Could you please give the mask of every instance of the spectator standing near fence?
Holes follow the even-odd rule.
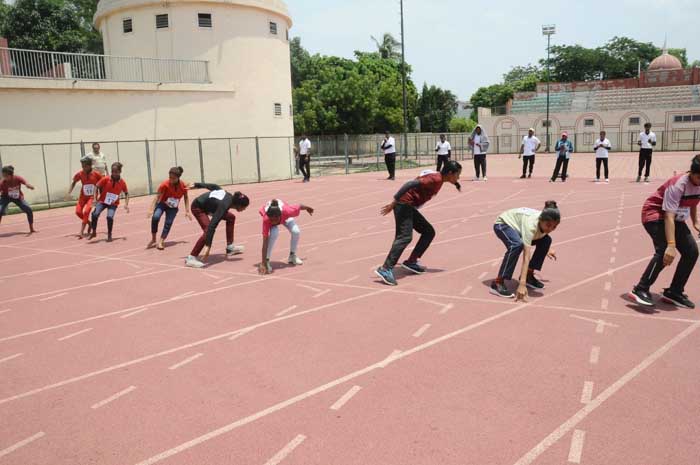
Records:
[[[560,139],[555,146],[555,150],[557,154],[557,159],[552,177],[549,182],[555,182],[559,175],[560,169],[562,169],[561,176],[562,182],[565,182],[568,176],[568,166],[570,157],[574,150],[573,145],[568,138],[568,132],[563,132]]]
[[[303,174],[305,183],[310,181],[310,158],[312,145],[310,140],[306,135],[302,135],[302,138],[299,143],[299,168]]]
[[[481,173],[483,175],[483,180],[487,182],[486,159],[487,152],[490,144],[488,136],[480,125],[477,125],[469,138],[469,145],[471,146],[474,160],[475,174],[475,181],[479,181]]]
[[[92,144],[92,152],[86,156],[92,159],[93,163],[92,162],[93,169],[103,176],[106,176],[108,172],[108,161],[106,155],[101,151],[101,147],[99,143],[96,142]]]
[[[390,180],[395,180],[395,166],[396,156],[395,139],[391,136],[389,132],[387,131],[381,145],[381,149],[383,150],[385,158],[385,162],[387,169],[389,175],[387,179]]]
[[[648,183],[649,180],[653,149],[656,145],[657,141],[655,133],[651,131],[652,123],[645,123],[644,130],[639,134],[638,144],[640,148],[638,166],[638,175],[635,181],[640,182],[643,170],[644,170],[644,182]]]
[[[609,150],[611,150],[611,143],[606,137],[606,131],[601,131],[599,139],[594,144],[594,151],[596,155],[596,182],[600,182],[600,172],[601,164],[604,165],[604,170],[605,182],[609,183],[609,168],[608,164]]]
[[[534,129],[530,128],[528,131],[528,135],[523,137],[522,143],[521,145],[519,158],[523,158],[523,166],[521,179],[527,178],[531,178],[534,165],[536,152],[541,146],[541,142],[534,134]],[[529,164],[529,174],[525,175]]]
[[[439,137],[440,139],[436,145],[435,151],[437,154],[437,172],[441,171],[442,166],[450,160],[451,156],[451,146],[450,142],[446,140],[446,136],[442,133]]]

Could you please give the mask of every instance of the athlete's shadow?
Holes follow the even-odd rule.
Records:
[[[7,232],[9,233],[4,233],[0,234],[0,238],[4,238],[18,236],[22,235],[23,236],[28,237],[32,235],[32,233],[26,232]]]
[[[225,254],[215,254],[209,256],[207,261],[204,263],[208,266],[225,262],[240,262],[243,258],[241,255],[229,256]]]
[[[93,245],[101,243],[108,243],[107,238],[103,238],[105,239],[96,239],[88,240],[87,243],[89,245]],[[113,237],[112,242],[123,241],[127,241],[127,237]]]
[[[519,281],[515,280],[508,280],[504,282],[507,288],[514,296],[516,292],[519,285]],[[527,289],[528,297],[540,298],[544,296],[544,290],[534,289],[528,287]],[[491,278],[482,281],[482,285],[489,289],[489,292],[491,292],[491,286],[494,280],[495,279]],[[543,282],[549,282],[549,280],[540,280]]]

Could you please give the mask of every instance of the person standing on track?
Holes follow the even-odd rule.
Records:
[[[611,149],[611,143],[606,137],[606,131],[600,131],[600,137],[594,144],[594,151],[596,155],[596,182],[600,182],[600,176],[601,164],[604,165],[605,184],[609,182],[609,169],[608,162],[609,152]]]
[[[93,169],[95,170],[103,176],[107,176],[108,165],[108,161],[106,155],[101,151],[101,147],[99,143],[96,142],[92,144],[92,153],[85,155],[92,159],[93,165]]]
[[[203,188],[210,191],[199,196],[192,202],[191,207],[192,214],[198,222],[203,232],[185,261],[186,266],[196,268],[204,267],[204,262],[208,259],[216,228],[223,219],[226,223],[226,240],[227,244],[226,255],[235,255],[243,253],[244,249],[242,245],[234,246],[234,229],[236,216],[228,210],[232,209],[242,213],[250,204],[249,198],[240,192],[229,193],[216,184],[200,183],[194,183],[188,187],[198,189]],[[202,261],[198,258],[203,249],[204,251]]]
[[[570,157],[574,150],[573,145],[568,138],[568,133],[564,131],[561,135],[561,139],[555,144],[555,150],[557,153],[557,160],[550,182],[555,182],[559,175],[560,170],[563,166],[561,177],[563,182],[565,182],[568,176],[568,166]]]
[[[119,203],[120,196],[123,192],[125,196],[125,211],[129,214],[129,194],[127,184],[121,177],[123,164],[116,162],[111,165],[111,176],[104,177],[97,183],[93,202],[94,208],[92,214],[92,219],[90,239],[94,239],[97,236],[96,229],[99,217],[104,210],[107,209],[107,217],[108,233],[107,242],[112,242],[113,238],[112,233],[113,231],[114,219]]]
[[[279,226],[283,225],[287,228],[291,235],[290,252],[288,259],[288,263],[295,266],[303,264],[303,261],[297,256],[297,252],[300,235],[300,229],[295,220],[299,215],[301,211],[306,211],[312,216],[315,210],[311,207],[299,204],[286,204],[277,199],[273,199],[261,208],[259,212],[262,218],[262,233],[263,237],[262,250],[262,258],[258,272],[263,275],[272,273],[271,256],[275,244],[279,236]]]
[[[541,271],[545,257],[556,260],[557,258],[555,251],[550,249],[552,240],[549,234],[557,228],[561,220],[560,212],[555,201],[547,201],[543,211],[527,208],[518,208],[506,211],[498,217],[494,226],[494,230],[498,238],[503,242],[507,249],[497,277],[491,284],[490,292],[495,295],[506,298],[513,298],[514,294],[505,286],[505,281],[512,278],[519,256],[523,255],[522,269],[519,280],[519,285],[515,294],[516,300],[527,301],[527,288],[538,289],[544,289],[544,284],[535,277],[534,272]],[[535,251],[531,253],[534,245]]]
[[[700,232],[700,223],[697,212],[700,201],[700,155],[696,155],[692,160],[689,172],[672,177],[661,186],[647,199],[642,208],[642,224],[654,243],[655,254],[638,282],[629,295],[632,300],[643,306],[654,306],[650,290],[651,286],[655,283],[661,271],[672,264],[678,251],[681,256],[670,286],[663,293],[663,300],[678,306],[690,309],[696,308],[694,304],[683,291],[698,258],[698,248],[695,237],[688,227],[686,221],[690,218],[695,232]]]
[[[90,216],[92,209],[97,184],[103,177],[100,173],[93,169],[93,160],[89,157],[83,157],[81,160],[82,169],[74,175],[73,180],[66,195],[66,200],[70,200],[72,192],[78,182],[82,183],[78,202],[76,205],[75,213],[81,220],[81,229],[79,235],[79,239],[85,238],[85,228],[88,227],[87,236],[91,235]]]
[[[649,182],[650,171],[652,160],[653,149],[656,145],[657,141],[655,133],[651,132],[652,124],[647,122],[644,126],[644,130],[639,134],[638,144],[640,148],[638,164],[638,175],[635,182],[640,182],[643,170],[644,170],[644,182],[647,183]]]
[[[310,159],[312,146],[311,142],[304,133],[299,143],[299,167],[304,177],[303,182],[305,183],[310,182]]]
[[[28,203],[24,200],[24,196],[20,187],[24,185],[32,191],[36,188],[27,182],[23,177],[15,175],[13,166],[8,165],[2,167],[2,179],[0,182],[0,222],[7,211],[9,203],[14,203],[22,211],[26,214],[30,230],[30,234],[37,232],[34,228],[33,223],[33,212]]]
[[[440,139],[436,146],[435,151],[437,154],[437,171],[439,172],[445,163],[450,160],[451,156],[451,146],[450,142],[446,140],[446,136],[442,133],[439,137]]]
[[[535,156],[537,151],[541,146],[541,142],[534,134],[534,129],[530,128],[528,131],[528,135],[523,137],[522,143],[521,145],[519,158],[523,158],[523,166],[521,179],[531,178],[535,161]],[[529,174],[525,175],[529,164]]]
[[[384,151],[385,163],[389,175],[387,180],[395,180],[395,170],[396,154],[395,139],[391,136],[389,132],[387,131],[380,148]]]
[[[156,237],[160,220],[164,213],[166,217],[165,222],[161,235],[160,240],[157,245],[157,250],[163,250],[165,246],[165,240],[168,236],[172,225],[179,210],[179,206],[180,200],[184,198],[186,217],[191,222],[192,218],[189,211],[188,189],[184,182],[182,182],[181,177],[184,171],[182,167],[174,167],[169,170],[169,179],[162,182],[158,188],[157,195],[153,200],[151,207],[146,217],[151,218],[151,227],[152,237],[146,248],[156,247]]]
[[[486,156],[490,142],[488,137],[481,125],[477,125],[469,138],[468,142],[472,149],[474,161],[475,173],[475,181],[479,181],[480,176],[483,172],[483,180],[487,182],[487,171]]]
[[[459,181],[462,168],[458,162],[450,160],[445,164],[440,172],[425,172],[419,177],[404,184],[394,196],[393,201],[381,209],[380,214],[386,215],[393,211],[395,219],[396,229],[395,238],[389,253],[383,265],[374,272],[387,285],[396,286],[397,282],[394,276],[393,269],[402,254],[411,241],[414,228],[420,234],[420,238],[408,259],[402,263],[402,267],[415,274],[421,274],[426,272],[426,268],[419,264],[419,260],[427,250],[435,236],[435,229],[418,210],[439,192],[445,182],[454,184],[458,190],[462,190]]]

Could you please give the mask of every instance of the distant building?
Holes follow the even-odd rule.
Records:
[[[457,108],[456,117],[463,118],[470,118],[472,113],[474,109],[472,105],[469,101],[461,101],[457,100]]]

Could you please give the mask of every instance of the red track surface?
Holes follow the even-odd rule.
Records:
[[[653,249],[639,222],[641,202],[668,174],[686,169],[690,154],[655,154],[655,181],[649,185],[630,183],[636,157],[616,154],[612,157],[613,183],[592,184],[593,159],[581,154],[572,162],[570,182],[548,184],[552,158],[538,160],[535,179],[521,181],[508,174],[519,172],[519,162],[510,157],[492,157],[489,182],[470,183],[471,166],[466,162],[462,195],[449,185],[422,211],[437,229],[437,237],[424,259],[432,272],[422,276],[400,275],[398,288],[380,285],[370,270],[383,261],[393,237],[393,221],[377,213],[404,180],[416,173],[402,172],[393,184],[377,173],[240,187],[254,200],[250,209],[237,217],[236,238],[248,247],[245,255],[229,259],[217,254],[204,270],[185,269],[182,260],[201,231],[179,214],[166,251],[143,250],[149,238],[148,199],[136,199],[128,216],[121,207],[115,221],[116,242],[87,244],[70,235],[80,228],[71,208],[37,213],[38,235],[25,237],[24,215],[5,218],[1,227],[0,392],[0,464],[179,464],[202,465],[235,464],[480,464],[697,464],[700,451],[698,386],[700,382],[700,319],[697,311],[679,310],[659,302],[655,315],[640,314],[623,296],[637,280]],[[553,236],[560,261],[547,263],[542,276],[548,287],[524,305],[491,297],[487,290],[504,250],[492,231],[492,222],[500,211],[521,206],[539,207],[550,197],[559,202],[565,220]],[[260,247],[258,206],[274,196],[315,206],[316,215],[301,217],[303,266],[293,269],[279,263],[274,275],[260,278],[255,272]],[[693,298],[700,296],[700,274],[696,270],[687,289]],[[288,235],[283,230],[274,259],[286,258]],[[660,291],[673,274],[667,269],[654,290]],[[223,252],[223,231],[216,233],[215,252]]]

